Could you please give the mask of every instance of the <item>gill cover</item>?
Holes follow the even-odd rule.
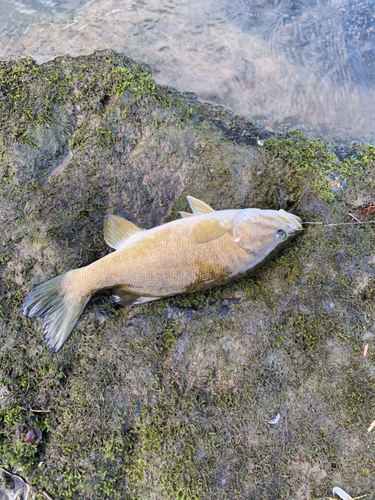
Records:
[[[259,250],[270,251],[281,244],[284,245],[286,241],[294,236],[296,232],[302,229],[300,218],[283,210],[276,211],[272,210],[247,209],[240,212],[234,221],[233,236],[233,240],[246,250],[254,251],[256,247]]]
[[[236,217],[234,226],[233,231],[233,240],[237,243],[243,248],[247,250],[252,247],[256,238],[256,229],[254,224],[249,210],[245,210]]]

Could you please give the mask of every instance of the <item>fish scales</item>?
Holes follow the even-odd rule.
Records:
[[[192,289],[199,290],[210,284],[214,286],[245,270],[246,266],[249,262],[249,256],[228,234],[209,242],[198,244],[194,243],[191,234],[198,221],[193,219],[186,221],[182,220],[170,227],[161,226],[149,232],[139,233],[121,249],[80,270],[80,280],[75,285],[77,295],[83,296],[90,295],[104,288],[120,287],[138,294],[153,295],[158,297],[181,293]]]
[[[194,214],[180,212],[183,218],[148,230],[140,229],[129,221],[117,216],[107,216],[104,231],[105,240],[115,251],[86,267],[70,271],[35,287],[25,299],[23,311],[26,316],[32,317],[37,316],[41,317],[46,343],[52,352],[56,352],[69,336],[85,306],[95,292],[106,289],[114,289],[113,301],[127,305],[141,303],[176,294],[197,291],[227,283],[252,271],[283,248],[302,228],[300,218],[284,211],[249,209],[215,211],[202,201],[187,197]]]

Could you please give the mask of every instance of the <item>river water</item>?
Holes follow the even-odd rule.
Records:
[[[158,83],[197,93],[200,100],[221,105],[258,122],[269,130],[282,131],[298,127],[311,135],[346,144],[356,141],[374,142],[375,134],[375,2],[371,0],[154,0],[30,0],[20,1],[0,0],[0,59],[23,57],[27,52],[41,63],[64,54],[77,56],[108,48],[125,54],[136,61],[148,65]]]

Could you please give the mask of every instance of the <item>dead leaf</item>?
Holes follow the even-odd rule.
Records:
[[[358,212],[358,214],[365,215],[370,215],[375,212],[375,205],[372,205]]]

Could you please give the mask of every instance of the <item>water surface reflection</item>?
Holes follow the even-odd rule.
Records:
[[[289,0],[98,0],[91,1],[77,0],[56,1],[50,0],[9,2],[0,0],[0,9],[8,14],[0,19],[0,58],[18,57],[27,52],[42,62],[59,55],[68,54],[76,56],[107,48],[122,52],[139,62],[148,63],[158,83],[174,86],[182,91],[195,91],[200,99],[222,105],[248,117],[256,119],[268,129],[281,130],[298,127],[315,136],[320,136],[337,142],[366,141],[373,142],[375,129],[375,10],[373,1],[329,0],[325,1]]]

